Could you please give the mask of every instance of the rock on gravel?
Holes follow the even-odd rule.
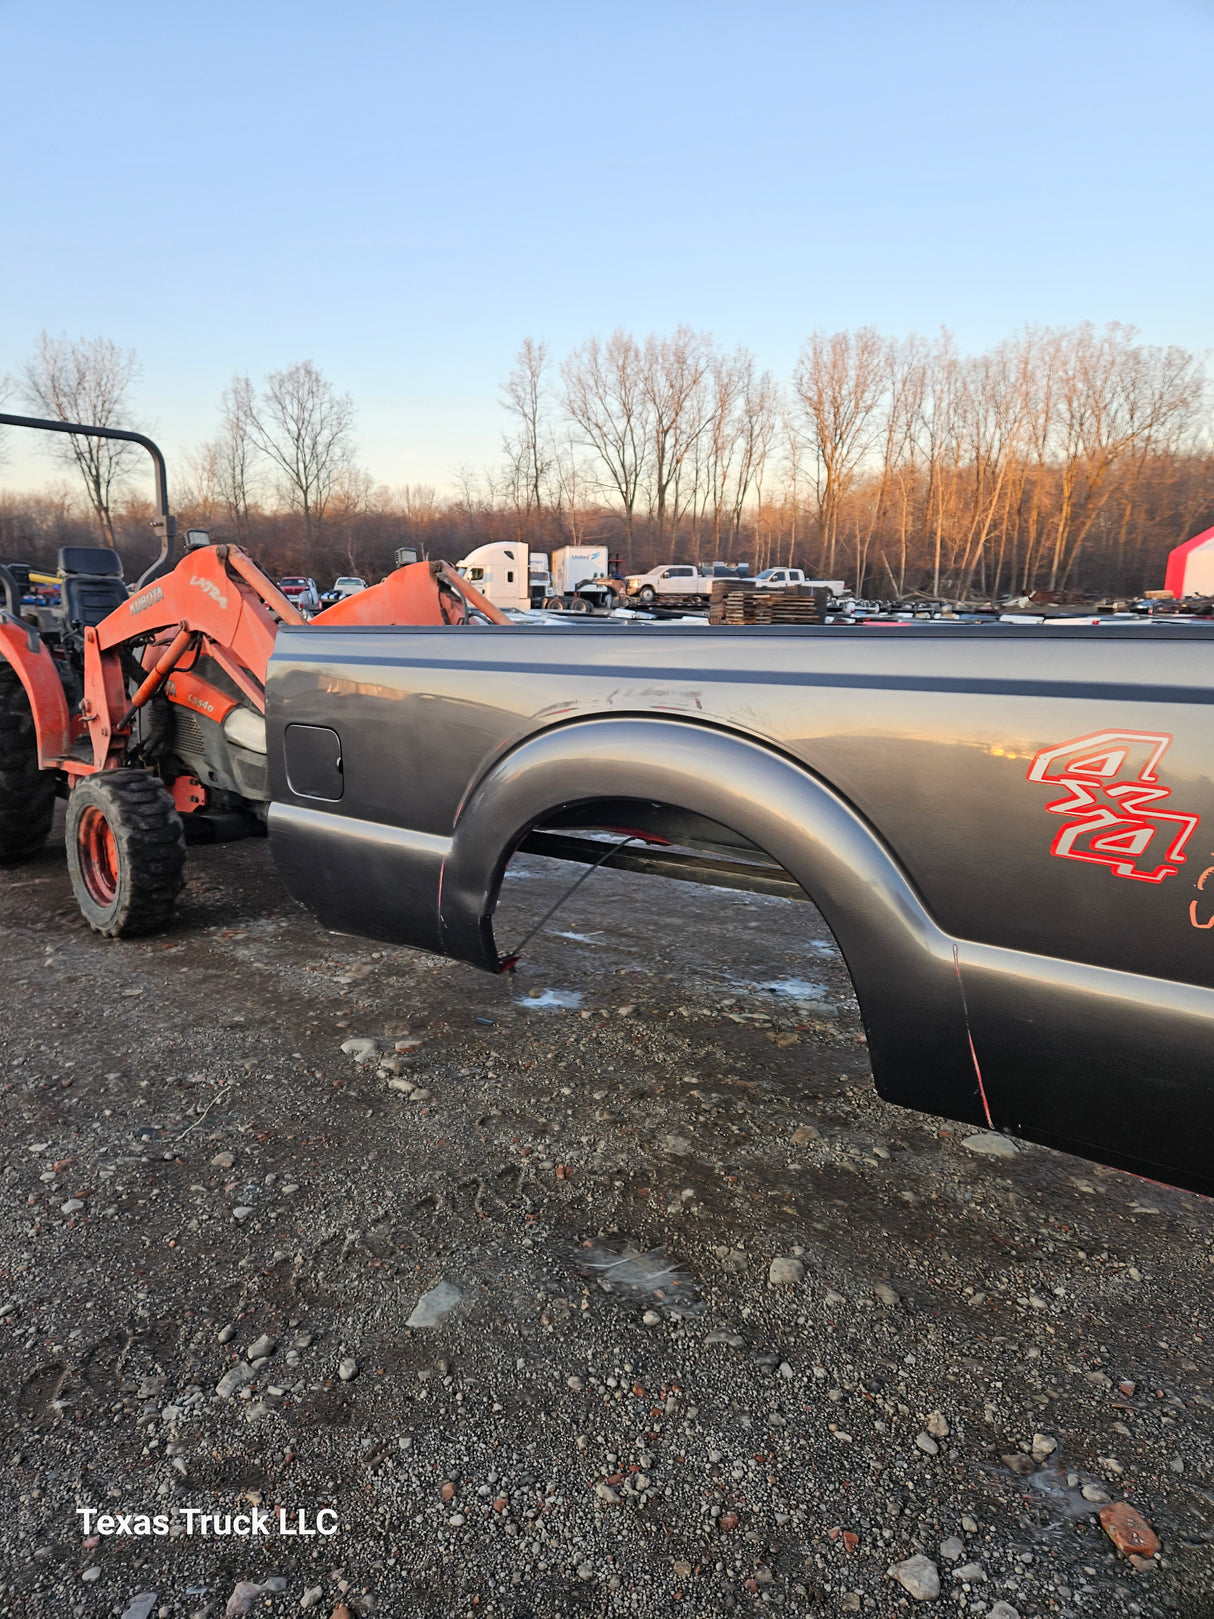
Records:
[[[357,1064],[361,1066],[376,1056],[378,1051],[378,1044],[376,1040],[365,1038],[350,1038],[343,1042],[340,1049],[344,1054],[352,1056]]]
[[[277,1347],[277,1340],[267,1335],[262,1335],[249,1346],[246,1352],[248,1360],[252,1361],[266,1357],[274,1353]]]
[[[891,1566],[888,1571],[888,1576],[896,1581],[917,1601],[934,1601],[940,1595],[940,1580],[936,1565],[924,1555],[919,1554]]]
[[[1161,1548],[1161,1542],[1152,1527],[1142,1515],[1126,1501],[1120,1501],[1101,1507],[1098,1520],[1120,1553],[1146,1558],[1153,1557]]]
[[[791,1257],[778,1257],[772,1259],[769,1270],[769,1284],[774,1285],[799,1284],[804,1280],[805,1266],[801,1260]]]
[[[149,1619],[155,1608],[158,1600],[158,1592],[142,1592],[133,1597],[128,1606],[122,1611],[121,1619]]]
[[[438,1326],[462,1300],[462,1292],[453,1284],[445,1281],[439,1283],[421,1296],[406,1322],[407,1327],[417,1329],[430,1329]]]
[[[1004,1600],[999,1600],[987,1612],[986,1619],[1022,1619],[1019,1611]]]
[[[222,1398],[228,1399],[237,1393],[241,1388],[254,1381],[256,1374],[248,1363],[243,1361],[235,1364],[222,1376],[216,1386],[216,1393]]]
[[[1019,1156],[1020,1150],[1014,1141],[1000,1133],[992,1131],[983,1131],[964,1138],[962,1145],[973,1153],[1000,1159],[1014,1159]]]
[[[274,1576],[262,1583],[246,1581],[238,1582],[228,1600],[224,1610],[224,1619],[237,1619],[251,1612],[253,1604],[262,1595],[273,1595],[285,1590],[287,1583],[286,1578]]]
[[[353,1380],[358,1374],[359,1368],[356,1360],[352,1358],[346,1358],[340,1361],[338,1368],[338,1376],[341,1381],[346,1382]]]

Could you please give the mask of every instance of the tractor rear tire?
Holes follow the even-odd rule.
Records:
[[[185,882],[186,847],[181,818],[161,781],[146,771],[135,768],[110,769],[84,778],[70,792],[66,822],[67,859],[73,889],[82,913],[94,931],[111,938],[136,936],[159,930],[168,923]]]
[[[15,670],[6,663],[0,665],[0,865],[14,864],[29,859],[41,850],[51,830],[57,787],[56,772],[39,770],[35,726],[27,694]]]

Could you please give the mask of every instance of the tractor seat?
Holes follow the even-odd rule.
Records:
[[[128,591],[122,579],[122,564],[118,553],[111,548],[67,546],[59,548],[58,559],[62,601],[67,622],[74,628],[94,627],[128,599]]]

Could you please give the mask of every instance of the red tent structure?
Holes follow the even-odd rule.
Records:
[[[1214,596],[1214,528],[1209,528],[1173,549],[1169,555],[1164,586],[1177,599],[1195,596]]]

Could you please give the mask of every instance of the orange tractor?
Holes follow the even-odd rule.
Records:
[[[212,544],[204,530],[187,530],[185,555],[174,565],[175,520],[169,513],[164,458],[153,441],[133,432],[1,414],[0,424],[130,440],[150,451],[156,475],[159,557],[129,589],[117,551],[106,548],[63,547],[57,575],[32,577],[58,586],[58,603],[22,600],[32,570],[19,564],[0,568],[0,865],[35,856],[50,834],[56,798],[66,798],[66,846],[71,881],[81,911],[95,930],[112,938],[150,932],[166,924],[185,881],[186,844],[264,833],[268,790],[264,711],[267,667],[279,626],[302,624],[301,615],[239,545]],[[509,621],[445,563],[418,561],[399,567],[379,584],[335,604],[312,619],[313,624],[444,625]]]

